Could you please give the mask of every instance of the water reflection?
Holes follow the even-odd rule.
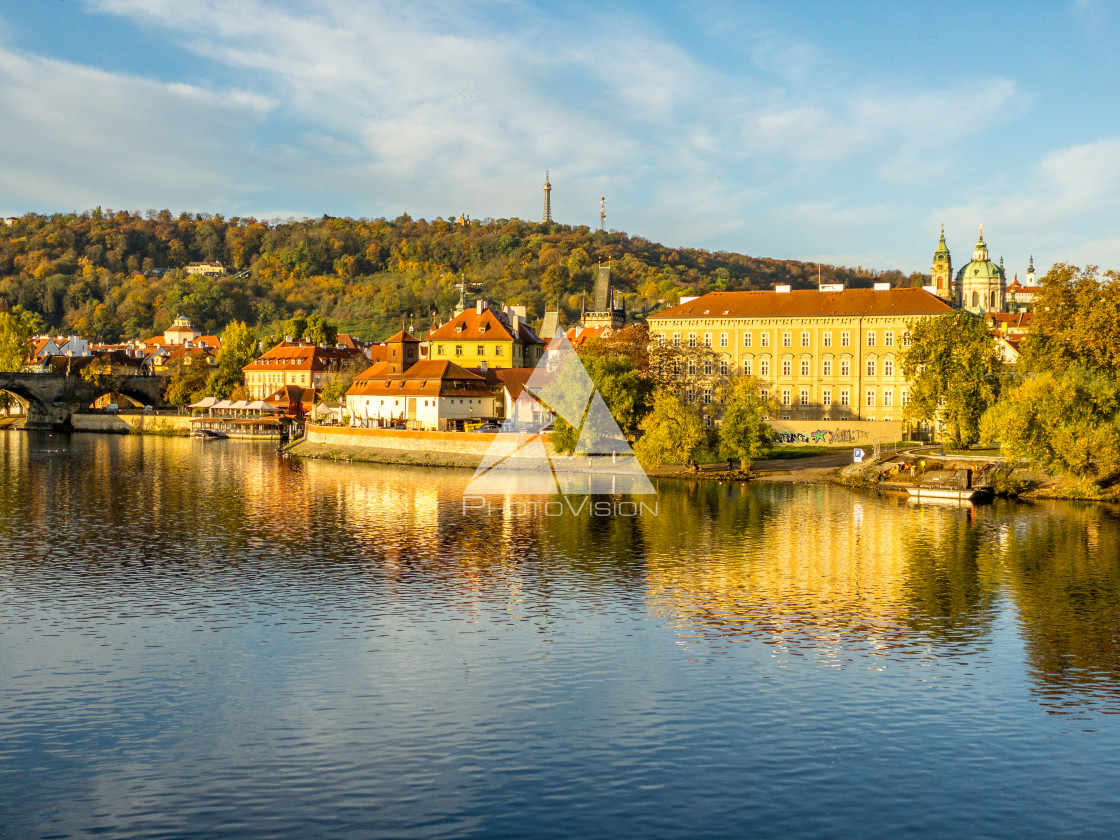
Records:
[[[877,668],[953,659],[988,668],[997,635],[1018,643],[1031,692],[1048,709],[1114,711],[1120,703],[1120,529],[1116,512],[1101,506],[997,504],[975,508],[908,505],[898,499],[833,487],[661,482],[656,516],[524,515],[500,496],[488,512],[463,510],[467,472],[371,466],[281,458],[266,445],[91,436],[59,437],[0,434],[0,539],[0,584],[9,597],[48,599],[60,582],[81,582],[70,593],[77,598],[101,597],[127,607],[130,599],[164,599],[205,586],[235,592],[263,574],[287,574],[289,585],[312,588],[346,585],[354,606],[386,603],[421,622],[434,609],[476,619],[484,613],[550,628],[558,616],[587,608],[651,617],[698,655],[728,655],[728,643],[763,643],[777,659],[813,660],[823,666]]]

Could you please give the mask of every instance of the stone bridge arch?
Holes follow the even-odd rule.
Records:
[[[105,375],[90,379],[62,374],[0,373],[0,390],[11,392],[28,406],[24,429],[63,429],[68,427],[71,414],[84,412],[100,396],[106,393],[121,393],[154,408],[166,408],[165,380],[159,376]]]

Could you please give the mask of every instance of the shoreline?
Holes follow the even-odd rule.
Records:
[[[453,468],[475,470],[482,459],[476,456],[464,454],[412,451],[366,447],[310,443],[301,439],[280,448],[287,454],[298,457],[352,463],[367,463],[427,467]],[[737,468],[729,472],[725,465],[719,464],[707,469],[694,470],[684,465],[670,465],[644,470],[650,478],[665,478],[712,481],[730,481],[745,482],[762,481],[774,483],[839,483],[839,467],[832,466],[820,467],[809,466],[784,469],[751,469],[749,476]]]

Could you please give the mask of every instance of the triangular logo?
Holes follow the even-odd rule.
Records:
[[[468,494],[551,494],[558,491],[564,494],[657,494],[635,457],[629,444],[565,334],[558,328],[546,352],[527,381],[525,390],[556,417],[561,418],[578,432],[574,454],[570,456],[549,455],[541,434],[511,431],[498,433],[464,492]]]

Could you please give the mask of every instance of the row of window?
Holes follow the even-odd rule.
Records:
[[[460,357],[464,355],[464,345],[454,345],[454,355]],[[486,345],[480,344],[476,346],[476,356],[482,356],[486,354]],[[503,356],[503,346],[497,343],[493,348],[495,356]],[[436,347],[436,355],[441,356],[445,355],[445,346],[439,343]]]
[[[895,331],[888,330],[883,333],[883,347],[895,347]],[[793,347],[793,333],[789,331],[782,332],[781,347]],[[841,331],[839,347],[851,347],[851,331]],[[803,330],[800,334],[800,347],[811,348],[811,333]],[[833,332],[827,331],[822,334],[821,341],[823,347],[833,347]],[[699,335],[693,332],[688,334],[687,347],[694,348],[699,346]],[[719,337],[719,346],[724,349],[730,346],[730,333],[722,332]],[[770,332],[760,332],[760,347],[770,347]],[[877,333],[870,331],[866,335],[867,346],[872,347],[877,345]],[[753,333],[746,331],[743,335],[743,347],[753,347]],[[703,337],[703,347],[713,347],[713,333],[705,333]],[[683,336],[677,331],[672,338],[673,347],[682,347]],[[902,347],[910,347],[910,336],[908,332],[902,335]],[[664,344],[665,337],[661,334],[659,341]]]
[[[690,376],[696,375],[698,368],[696,360],[690,358],[683,367],[680,360],[673,360],[673,375],[680,375],[685,368]],[[770,374],[770,359],[762,358],[758,365],[758,375],[762,378],[768,378]],[[833,373],[833,360],[824,358],[821,363],[821,377],[831,377]],[[893,377],[895,372],[893,359],[884,359],[882,365],[883,377]],[[871,377],[877,376],[878,364],[876,359],[867,359],[866,364],[866,376]],[[705,376],[712,375],[716,367],[712,360],[705,360],[698,366]],[[781,361],[781,376],[786,377],[792,376],[793,364],[792,360],[787,359]],[[801,359],[800,364],[800,376],[805,377],[811,376],[811,359]],[[844,377],[850,376],[850,360],[842,359],[839,363],[839,376]],[[743,359],[743,374],[747,376],[753,375],[753,359]],[[718,363],[719,374],[726,376],[730,371],[729,361],[722,358]]]
[[[688,403],[695,402],[698,393],[701,404],[707,405],[712,402],[712,388],[699,389],[689,388],[686,393]],[[851,403],[851,391],[847,388],[840,388],[837,394],[839,407],[849,407]],[[824,388],[821,393],[821,405],[826,408],[833,406],[833,392],[831,388]],[[792,405],[793,395],[792,389],[782,389],[780,393],[780,405],[787,407]],[[894,407],[894,390],[887,388],[882,393],[882,406],[887,407]],[[865,393],[865,406],[876,407],[878,395],[875,389],[867,389]],[[810,407],[810,390],[801,388],[798,398],[798,405],[802,407]],[[906,406],[908,402],[908,392],[903,388],[900,392],[900,406]],[[764,389],[759,392],[763,399],[769,399],[769,391]]]

